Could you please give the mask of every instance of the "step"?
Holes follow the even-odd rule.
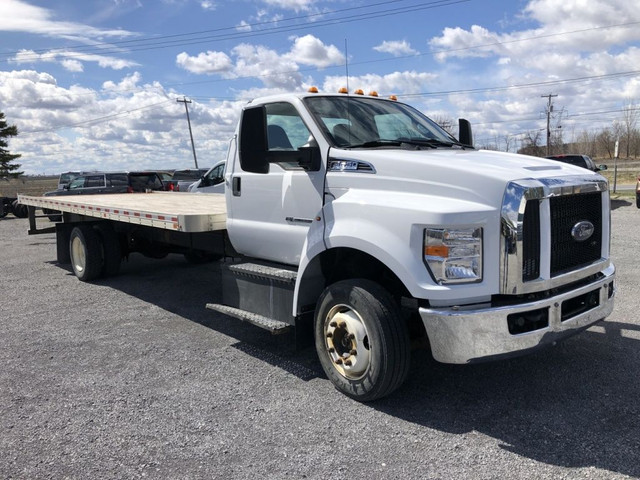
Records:
[[[297,276],[297,271],[288,269],[263,265],[252,263],[241,263],[237,264],[229,265],[228,269],[235,274],[264,279],[273,280],[280,282],[291,284],[295,284]]]
[[[269,331],[274,335],[288,332],[292,326],[287,323],[266,317],[261,315],[225,305],[219,304],[207,304],[205,308],[210,309],[249,323]]]

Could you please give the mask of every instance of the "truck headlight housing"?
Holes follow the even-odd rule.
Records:
[[[483,230],[479,227],[467,228],[441,228],[427,228],[424,232],[424,260],[434,280],[439,284],[454,284],[478,282],[482,281]]]

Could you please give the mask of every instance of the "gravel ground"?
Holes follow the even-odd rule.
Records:
[[[252,479],[315,478],[543,479],[640,478],[640,367],[639,272],[635,261],[639,246],[640,211],[628,201],[614,202],[612,252],[618,271],[617,305],[608,320],[553,348],[520,359],[470,366],[437,365],[423,350],[414,353],[409,381],[392,396],[372,404],[359,404],[338,393],[322,374],[312,349],[294,352],[290,337],[278,337],[204,309],[204,303],[220,301],[218,265],[191,266],[177,255],[157,262],[133,254],[118,277],[86,285],[56,263],[54,235],[27,236],[28,221],[8,216],[0,221],[0,259],[2,286],[0,326],[0,478]]]

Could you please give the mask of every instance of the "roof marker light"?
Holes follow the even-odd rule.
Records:
[[[356,89],[354,92],[354,94],[359,95],[364,95],[364,93],[362,89]]]
[[[395,95],[390,95],[389,98],[390,100],[397,101],[397,96]]]
[[[348,92],[348,89],[345,87],[341,87],[338,91],[338,93],[345,94],[349,93]]]
[[[376,97],[378,97],[378,95],[377,91],[374,90],[369,92],[369,96]]]
[[[308,88],[308,92],[311,93],[318,93],[318,88],[316,86],[312,86]]]

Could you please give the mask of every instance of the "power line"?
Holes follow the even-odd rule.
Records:
[[[308,30],[331,25],[360,21],[442,7],[469,2],[473,0],[437,0],[429,2],[397,8],[355,14],[337,18],[304,23],[303,25],[283,25],[247,32],[238,31],[238,26],[228,27],[207,31],[182,34],[166,35],[135,40],[127,40],[89,45],[79,45],[68,47],[52,49],[43,49],[34,51],[36,55],[22,54],[21,58],[25,60],[37,59],[41,53],[63,55],[70,58],[79,57],[88,53],[99,53],[103,54],[120,53],[126,48],[126,52],[166,48],[191,45],[216,41],[250,38],[272,34],[289,32],[302,29]],[[294,17],[277,21],[261,22],[253,25],[280,23],[317,16],[329,16],[339,13],[356,9],[360,11],[364,8],[369,8],[392,3],[401,2],[406,0],[393,0],[374,4],[363,7],[353,7],[304,16]],[[10,58],[20,52],[9,52],[0,56]],[[172,38],[195,36],[182,40]],[[229,33],[208,34],[214,32],[224,32],[232,31]],[[200,36],[204,33],[209,35]]]
[[[170,102],[170,100],[166,100],[132,109],[108,115],[70,124],[60,125],[53,128],[25,131],[25,133],[42,133],[54,131],[66,128],[75,128],[89,125],[90,124],[111,120],[118,117],[128,115],[133,112],[157,107],[158,106]]]

